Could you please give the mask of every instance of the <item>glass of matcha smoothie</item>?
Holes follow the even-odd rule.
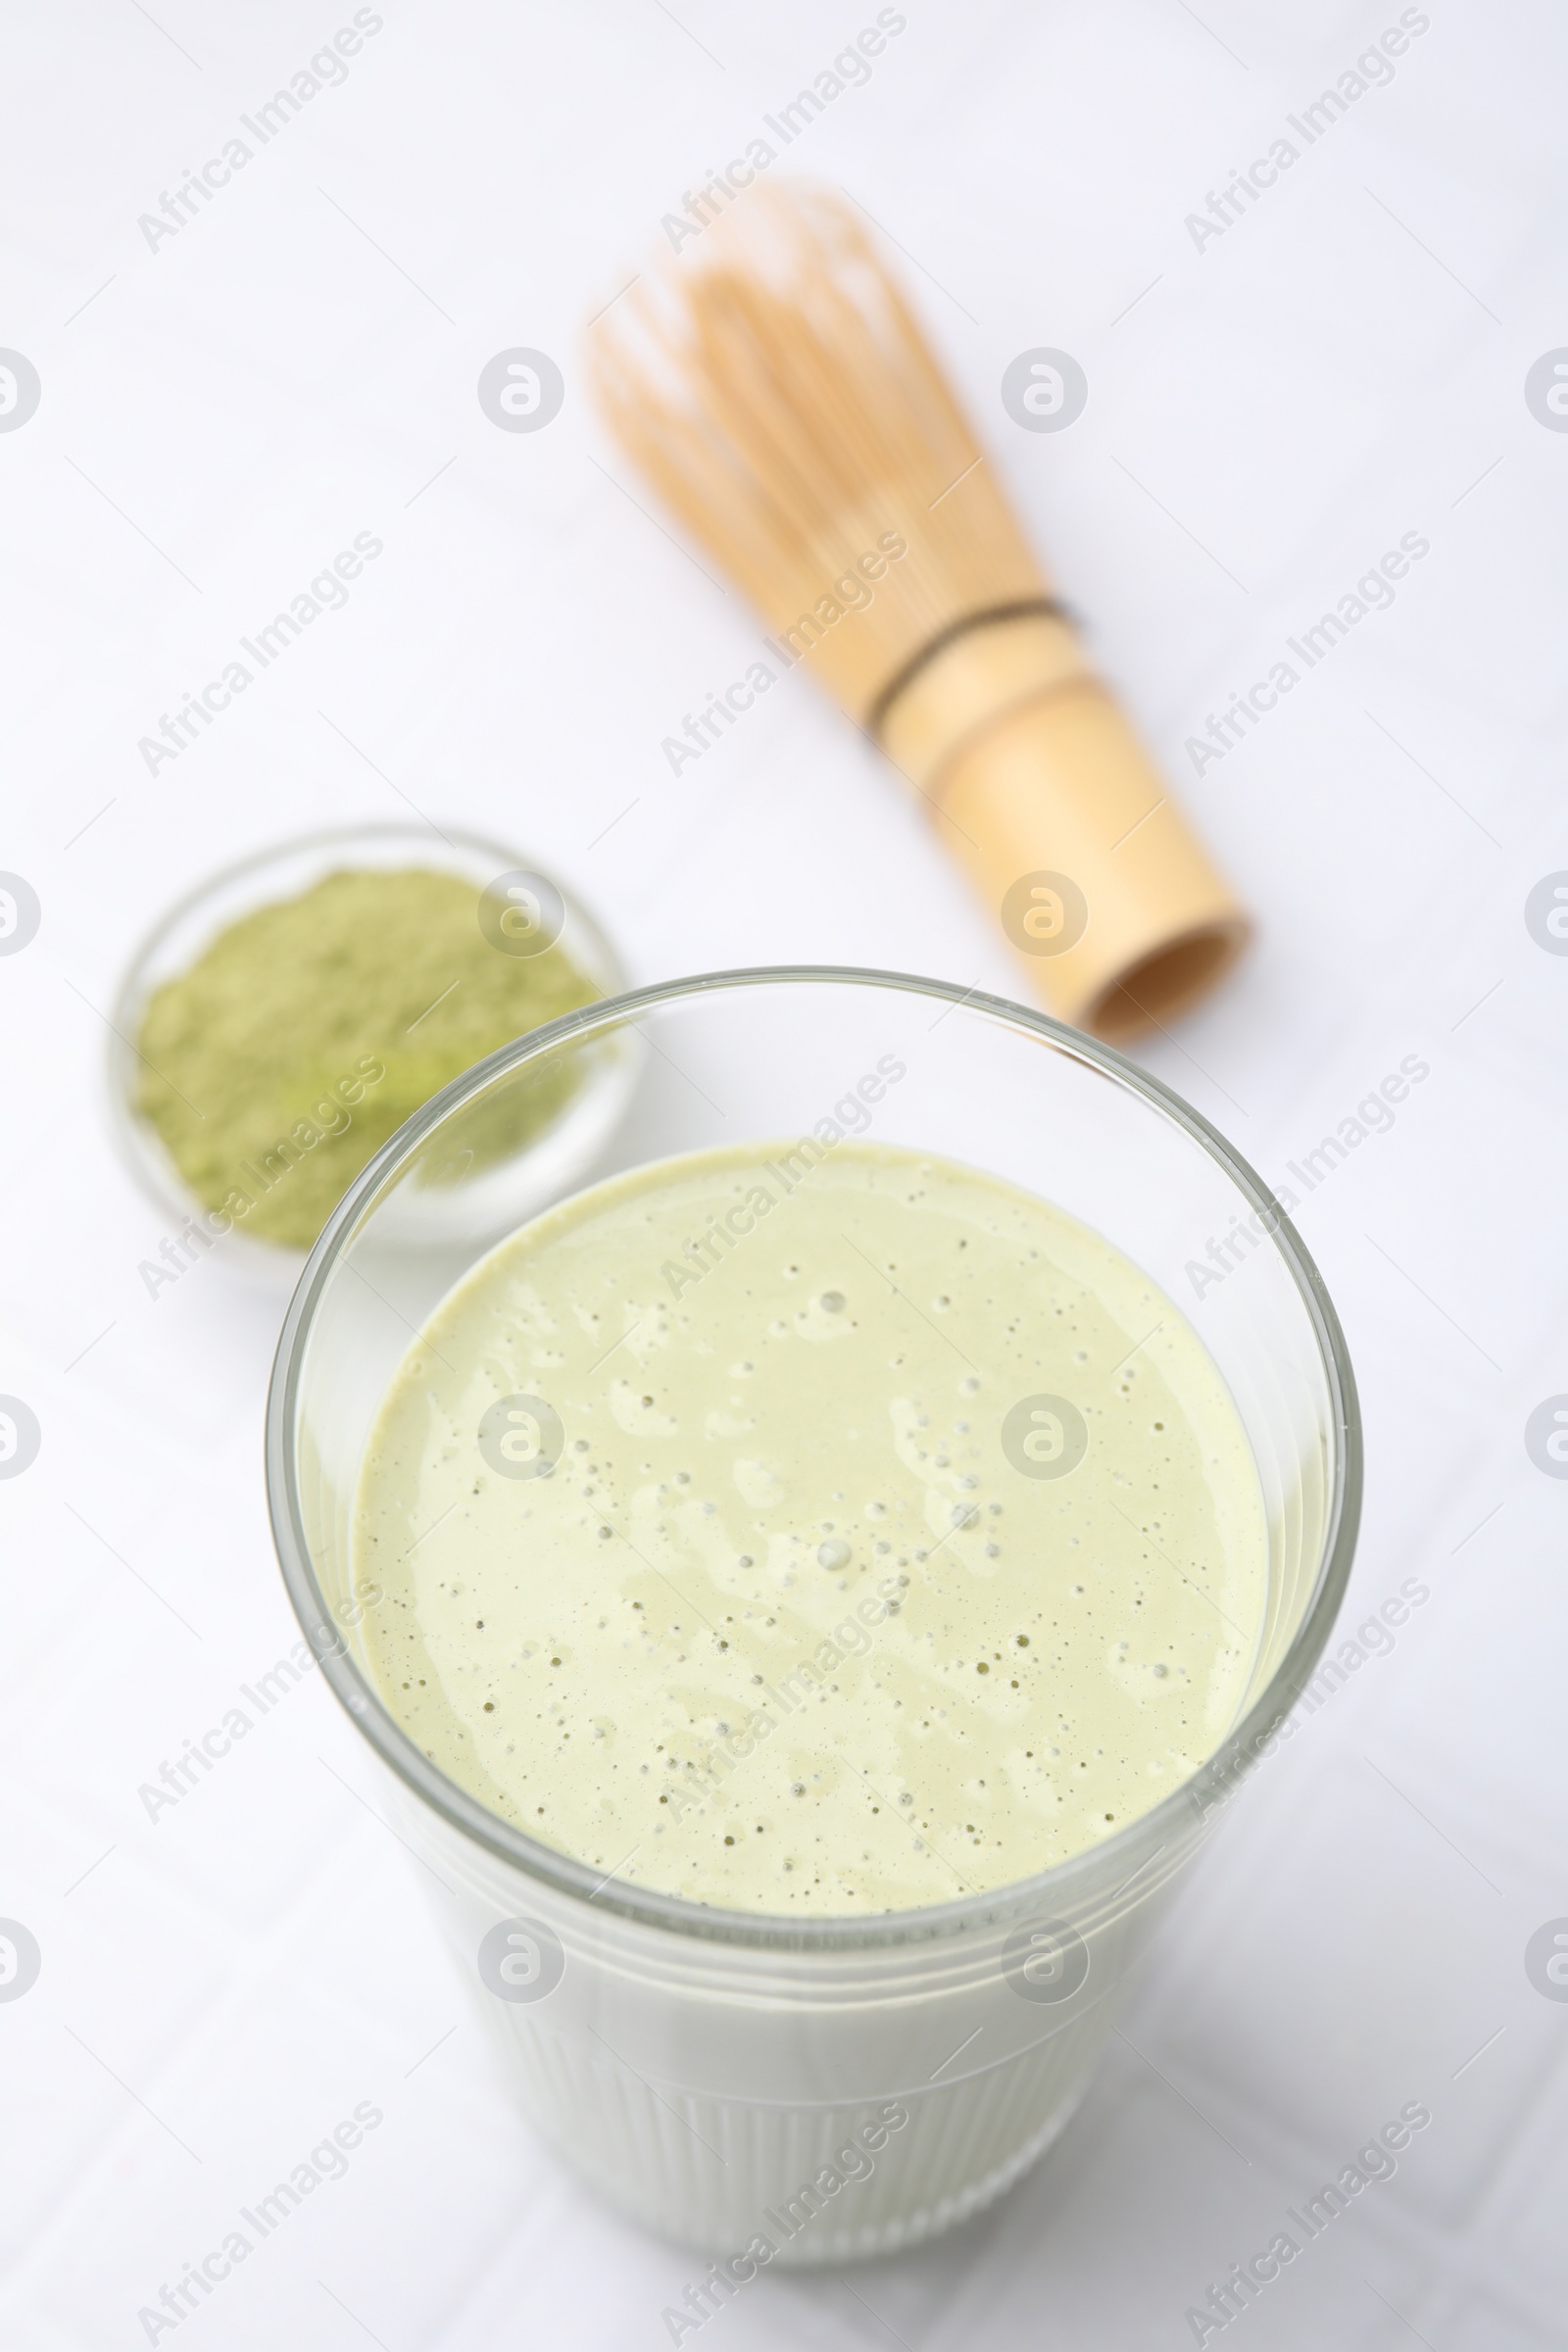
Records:
[[[995,2197],[1057,2135],[1082,2095],[1119,1996],[1217,1811],[1315,1667],[1348,1573],[1359,1499],[1359,1423],[1344,1339],[1314,1267],[1265,1187],[1195,1111],[1112,1051],[1022,1007],[936,982],[859,971],[761,971],[676,982],[580,1009],[491,1056],[420,1109],[367,1167],[321,1235],[287,1315],[269,1410],[269,1480],[279,1558],[308,1641],[369,1745],[499,2056],[538,2129],[626,2211],[708,2249],[714,2308],[766,2264],[837,2261],[916,2241]],[[595,1039],[635,1039],[644,1092],[593,1182],[516,1227],[467,1167],[567,1057]],[[440,1181],[449,1204],[441,1249],[411,1249],[399,1200]]]

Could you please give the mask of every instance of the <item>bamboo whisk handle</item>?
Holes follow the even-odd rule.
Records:
[[[1196,1002],[1231,967],[1251,934],[1250,918],[1190,829],[1123,713],[1090,669],[1070,621],[1054,611],[1012,616],[954,637],[917,670],[881,716],[882,747],[934,806],[938,827],[995,913],[1040,998],[1057,1017],[1117,1043],[1163,1022]]]

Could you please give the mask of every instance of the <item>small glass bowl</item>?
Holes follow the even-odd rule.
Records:
[[[137,1106],[138,1038],[150,999],[159,988],[187,971],[220,933],[256,908],[296,899],[331,872],[416,867],[461,876],[482,893],[504,876],[528,873],[558,895],[562,919],[558,944],[603,998],[621,993],[627,980],[616,951],[592,914],[522,852],[477,834],[412,823],[382,823],[335,828],[286,840],[219,871],[166,911],[133,953],[117,992],[111,1018],[107,1078],[114,1136],[122,1159],[137,1183],[176,1231],[207,1211],[185,1182],[156,1129]],[[501,1234],[579,1182],[606,1146],[627,1108],[643,1056],[616,1044],[608,1053],[589,1047],[580,1080],[558,1117],[520,1149],[499,1156],[478,1181],[480,1217]],[[308,1250],[252,1235],[237,1224],[222,1239],[222,1257],[230,1269],[284,1292],[296,1284]],[[440,1250],[450,1238],[452,1188],[438,1178],[405,1192],[399,1202],[399,1241],[404,1248]],[[476,1200],[473,1179],[462,1186],[462,1235],[471,1237]]]

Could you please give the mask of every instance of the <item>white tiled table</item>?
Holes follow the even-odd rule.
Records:
[[[195,2347],[657,2346],[691,2262],[611,2219],[505,2107],[401,1850],[363,1801],[357,1741],[313,1677],[176,1807],[150,1823],[135,1792],[293,1639],[264,1522],[258,1425],[279,1307],[211,1259],[151,1299],[136,1272],[162,1231],[110,1152],[101,1103],[102,1012],[128,946],[158,907],[220,862],[297,828],[421,809],[519,840],[604,911],[639,979],[747,960],[841,960],[922,969],[1011,992],[1014,972],[899,784],[798,678],[675,781],[659,742],[750,658],[759,626],[639,511],[578,390],[574,334],[703,171],[740,149],[876,12],[625,0],[598,10],[384,4],[357,55],[172,238],[137,227],[354,14],[94,1],[14,16],[6,36],[13,262],[0,336],[39,369],[39,411],[0,444],[7,687],[1,862],[36,887],[43,928],[1,971],[5,1390],[39,1414],[40,1458],[0,1490],[0,1909],[38,1936],[42,1976],[0,2014],[3,2341],[35,2352],[145,2342],[136,2314],[361,2101],[384,2116],[348,2163],[173,2331]],[[1368,1506],[1346,1630],[1413,1577],[1431,1597],[1248,1788],[1188,1894],[1074,2132],[1014,2194],[954,2238],[853,2277],[764,2278],[704,2338],[732,2346],[1181,2345],[1187,2309],[1408,2100],[1430,2105],[1432,2127],[1236,2324],[1253,2345],[1522,2352],[1565,2340],[1568,2011],[1526,1982],[1526,1938],[1568,1907],[1563,1723],[1568,1490],[1526,1458],[1525,1416],[1567,1383],[1568,967],[1525,930],[1529,887],[1568,863],[1562,571],[1568,443],[1526,409],[1525,371],[1568,337],[1561,247],[1568,26],[1547,0],[1431,7],[1388,85],[1368,89],[1224,235],[1198,243],[1185,219],[1363,53],[1400,10],[1320,8],[1310,32],[1260,0],[945,8],[910,3],[868,82],[835,100],[787,160],[846,184],[908,253],[911,290],[1122,689],[1265,924],[1246,974],[1149,1058],[1276,1181],[1408,1054],[1432,1074],[1299,1211],[1347,1325],[1367,1411]],[[137,742],[362,530],[385,554],[197,743],[150,775]],[[1408,531],[1431,552],[1243,744],[1194,777],[1186,740]],[[479,367],[512,344],[559,354],[568,399],[546,432],[498,433],[474,398]],[[1019,432],[996,390],[1007,360],[1042,343],[1080,357],[1091,402],[1060,436]]]

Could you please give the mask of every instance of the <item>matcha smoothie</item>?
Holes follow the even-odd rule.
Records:
[[[1240,1710],[1264,1612],[1267,1548],[1262,1497],[1246,1437],[1218,1370],[1175,1307],[1124,1255],[1077,1221],[1004,1182],[930,1155],[845,1142],[827,1158],[787,1143],[704,1152],[617,1176],[530,1223],[484,1258],[436,1309],[391,1383],[363,1463],[354,1516],[355,1577],[386,1593],[367,1628],[385,1703],[438,1768],[504,1819],[600,1872],[698,1902],[771,1915],[882,1914],[1017,1882],[1104,1838],[1171,1791],[1216,1748]]]

